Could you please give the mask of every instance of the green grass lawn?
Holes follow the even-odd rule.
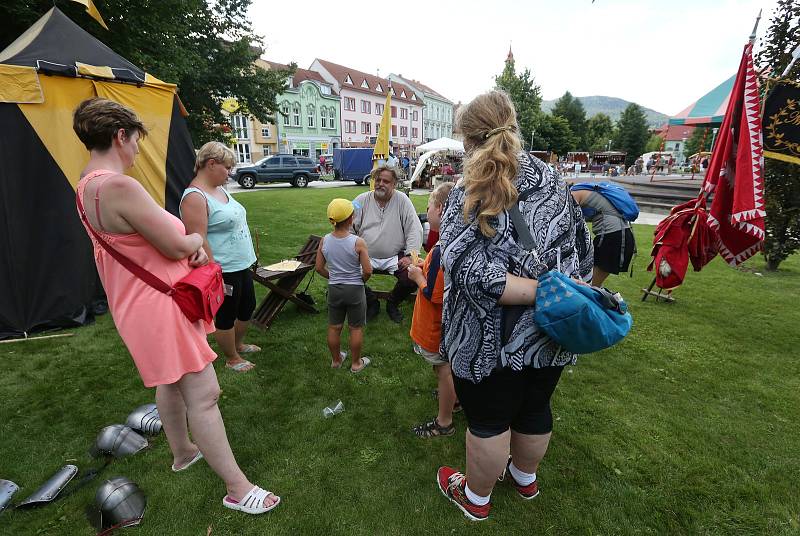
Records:
[[[464,466],[464,415],[456,415],[456,436],[422,441],[409,432],[412,425],[435,415],[433,372],[411,351],[408,333],[412,307],[407,303],[402,327],[389,322],[385,312],[365,330],[365,350],[374,364],[361,375],[330,369],[326,344],[325,281],[317,276],[309,288],[323,314],[307,315],[288,304],[267,333],[252,329],[249,341],[263,346],[253,373],[235,374],[215,362],[223,392],[220,404],[235,455],[250,479],[283,496],[282,506],[265,516],[251,517],[221,507],[224,487],[203,461],[180,475],[170,472],[171,459],[163,434],[153,439],[150,450],[111,463],[102,476],[126,476],[139,484],[149,498],[143,525],[127,532],[142,535],[301,534],[391,535],[400,534],[800,534],[800,501],[796,483],[800,470],[800,368],[798,364],[800,257],[789,258],[778,274],[766,274],[760,256],[736,271],[717,259],[701,273],[689,273],[673,304],[640,301],[640,289],[652,279],[646,271],[653,228],[639,225],[635,230],[640,249],[633,278],[612,276],[607,284],[627,297],[635,322],[630,336],[615,348],[582,358],[565,372],[553,399],[555,426],[551,448],[539,471],[541,495],[530,503],[520,500],[507,484],[495,488],[491,520],[474,525],[442,497],[434,481],[438,465]],[[123,421],[134,407],[154,400],[154,390],[145,390],[108,314],[68,338],[0,345],[0,476],[22,486],[15,499],[20,502],[65,462],[85,469],[99,464],[86,454],[100,428]],[[334,197],[354,198],[364,187],[327,189],[276,189],[239,195],[259,242],[262,264],[292,257],[310,234],[327,233],[326,204]],[[83,512],[92,501],[98,481],[39,509],[0,513],[0,534],[93,534]],[[341,398],[346,411],[331,419],[322,419],[322,408]],[[426,197],[412,196],[420,212],[425,209]],[[374,286],[390,288],[392,280],[384,276]]]

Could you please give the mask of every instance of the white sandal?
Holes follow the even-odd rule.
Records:
[[[227,495],[223,499],[223,506],[235,510],[241,511],[248,514],[260,514],[265,513],[275,508],[281,501],[280,497],[269,491],[263,489],[258,486],[254,486],[240,501],[236,502]],[[277,500],[268,506],[264,507],[264,501],[271,494]]]

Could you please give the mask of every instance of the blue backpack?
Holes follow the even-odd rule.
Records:
[[[635,201],[627,191],[622,187],[616,184],[603,182],[597,183],[576,183],[571,188],[572,191],[585,190],[591,190],[598,193],[608,200],[625,220],[632,222],[638,218],[639,212],[639,208]],[[597,210],[592,208],[582,207],[582,211],[585,218],[590,219],[596,214]]]
[[[578,284],[568,276],[558,271],[549,271],[538,279],[534,320],[541,330],[569,352],[580,354],[592,353],[613,346],[624,338],[632,327],[632,318],[625,303],[618,294],[613,294],[606,289]]]

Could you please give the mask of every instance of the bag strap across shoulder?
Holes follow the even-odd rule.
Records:
[[[93,228],[86,215],[80,193],[76,193],[76,199],[81,219],[100,245],[118,262],[135,276],[156,290],[171,296],[175,290],[162,280],[150,272],[141,267],[129,258],[115,249],[102,237]]]

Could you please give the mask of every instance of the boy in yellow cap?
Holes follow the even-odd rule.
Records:
[[[340,368],[347,354],[340,350],[341,334],[346,317],[350,332],[351,372],[358,373],[370,364],[370,358],[361,356],[363,340],[363,327],[366,321],[366,298],[364,284],[373,273],[365,241],[350,232],[352,226],[354,209],[352,202],[345,199],[338,198],[331,201],[327,209],[328,220],[334,227],[332,232],[323,237],[317,252],[315,267],[318,273],[329,280],[328,291],[328,323],[327,342],[332,358],[331,367]]]

